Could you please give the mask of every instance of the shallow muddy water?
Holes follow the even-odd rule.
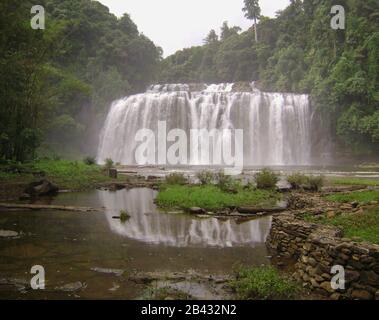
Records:
[[[103,298],[130,299],[138,298],[142,294],[145,287],[128,280],[128,275],[134,273],[159,272],[172,274],[190,272],[195,272],[206,275],[220,276],[230,274],[234,265],[238,263],[257,265],[269,263],[265,243],[271,224],[271,217],[239,223],[233,220],[201,219],[194,218],[188,215],[159,212],[154,204],[155,191],[143,188],[115,192],[99,191],[61,194],[49,203],[54,204],[62,204],[100,208],[100,212],[86,213],[51,211],[4,211],[0,213],[0,229],[6,232],[0,238],[0,299],[15,298],[25,299],[34,298]],[[46,270],[46,289],[37,291],[28,289],[31,277],[30,270],[33,265],[42,265]],[[126,210],[132,217],[124,223],[112,217],[119,215],[120,210]]]

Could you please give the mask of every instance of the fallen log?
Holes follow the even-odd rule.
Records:
[[[242,214],[248,214],[267,213],[275,213],[282,212],[287,210],[287,208],[278,207],[270,208],[264,208],[246,207],[241,207],[237,208],[237,211]]]
[[[98,211],[100,210],[88,207],[67,206],[55,205],[48,205],[26,204],[20,204],[4,203],[0,203],[0,208],[11,209],[20,209],[41,210],[54,210],[65,211],[86,212],[91,212]]]

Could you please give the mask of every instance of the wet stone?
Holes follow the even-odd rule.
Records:
[[[8,230],[0,230],[0,238],[11,238],[18,237],[19,235],[19,233],[14,231]]]
[[[99,273],[110,274],[118,276],[121,276],[124,272],[124,270],[120,269],[101,268],[96,267],[95,268],[91,268],[91,270]]]
[[[369,300],[373,299],[373,295],[369,292],[364,290],[353,290],[351,294],[351,296],[353,299],[362,300]]]
[[[69,292],[73,292],[78,291],[85,288],[86,286],[86,285],[79,281],[77,282],[71,283],[58,287],[54,288],[59,291]]]

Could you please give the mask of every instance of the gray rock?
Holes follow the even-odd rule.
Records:
[[[58,187],[47,180],[45,179],[44,179],[39,181],[30,183],[26,189],[25,189],[24,193],[31,196],[42,196],[55,194],[59,191]]]
[[[206,212],[205,210],[199,207],[192,207],[188,209],[189,213],[194,214],[202,214]]]
[[[333,288],[331,287],[331,283],[326,281],[322,283],[321,283],[320,287],[330,293],[334,293],[335,292]]]
[[[117,276],[121,276],[124,272],[124,270],[120,269],[101,268],[95,267],[93,268],[91,268],[91,270],[96,272],[108,274],[112,274]]]
[[[7,238],[14,238],[19,236],[19,233],[14,231],[8,230],[0,230],[0,237]]]
[[[352,270],[346,270],[345,273],[346,282],[350,283],[359,280],[360,276],[360,273],[356,271]]]
[[[82,289],[86,288],[86,284],[81,283],[83,282],[78,281],[78,282],[71,283],[58,287],[54,288],[59,291],[69,292],[73,292],[78,291]]]
[[[331,300],[340,300],[342,296],[341,295],[340,293],[333,293],[330,297]]]
[[[373,295],[369,292],[364,290],[353,290],[351,296],[353,299],[362,300],[369,300],[373,299]]]

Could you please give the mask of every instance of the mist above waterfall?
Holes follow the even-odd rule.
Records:
[[[167,130],[178,129],[184,130],[190,137],[190,131],[194,129],[220,130],[229,129],[243,129],[243,161],[245,166],[263,166],[310,165],[312,148],[311,129],[312,112],[308,96],[303,94],[277,93],[262,92],[255,88],[253,84],[244,92],[237,92],[233,83],[207,85],[173,84],[151,86],[145,93],[134,95],[114,102],[111,107],[101,134],[97,158],[101,164],[107,157],[116,162],[127,165],[136,165],[135,152],[139,142],[134,138],[139,129],[149,129],[157,133],[159,121],[165,121],[167,125]],[[191,162],[189,154],[188,164],[198,164]],[[170,147],[169,141],[166,148]]]

